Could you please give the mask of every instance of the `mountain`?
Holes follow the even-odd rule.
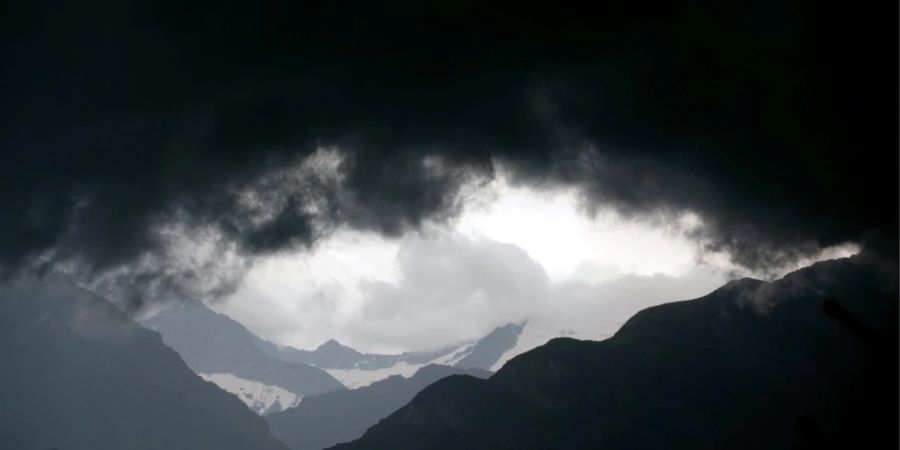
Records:
[[[488,371],[499,361],[500,357],[514,347],[524,325],[507,324],[496,329],[474,342],[467,342],[432,352],[404,353],[399,355],[393,355],[392,363],[379,366],[361,363],[349,369],[328,369],[327,371],[349,388],[353,389],[365,386],[393,375],[412,376],[419,369],[430,364],[444,365],[468,369]],[[322,354],[324,350],[332,354],[342,353],[347,354],[348,348],[331,339],[314,351]],[[374,355],[380,357],[388,357],[392,355]],[[363,355],[369,358],[373,355]]]
[[[359,352],[333,339],[329,339],[314,350],[302,350],[287,346],[280,346],[266,341],[261,348],[271,356],[286,361],[304,363],[323,369],[346,369],[377,370],[392,366],[405,357],[405,355],[368,354]]]
[[[351,441],[360,437],[370,427],[411,400],[419,391],[436,381],[451,375],[464,374],[485,378],[491,373],[478,370],[465,370],[437,365],[428,365],[421,368],[412,376],[407,378],[397,375],[358,389],[334,392],[308,397],[295,407],[270,415],[266,417],[273,435],[290,446],[293,450],[318,450],[338,443]]]
[[[194,374],[176,353],[164,344],[159,334],[138,326],[108,302],[63,280],[55,279],[40,284],[8,286],[0,289],[0,351],[4,369],[0,373],[0,448],[12,450],[52,449],[71,450],[156,450],[160,449],[271,450],[285,449],[283,445],[270,436],[265,421],[232,396]]]
[[[264,351],[262,347],[275,345],[264,341],[230,318],[213,311],[198,301],[171,308],[143,321],[144,325],[157,331],[162,335],[164,342],[178,352],[189,366],[197,373],[239,397],[255,411],[261,414],[284,409],[294,405],[304,396],[345,389],[341,383],[323,370],[302,363],[288,362],[272,357]]]
[[[303,350],[275,344],[258,337],[237,322],[224,315],[216,313],[200,302],[192,302],[171,308],[144,320],[142,324],[161,333],[165,342],[179,353],[195,372],[241,398],[256,412],[266,414],[296,405],[303,397],[348,388],[352,389],[365,386],[393,375],[411,376],[420,368],[429,364],[456,365],[463,368],[489,370],[501,356],[514,346],[523,325],[509,324],[498,328],[477,341],[460,344],[431,352],[413,352],[391,355],[362,353],[333,339],[328,340],[314,350]]]
[[[377,354],[361,353],[333,339],[329,339],[314,350],[301,350],[287,346],[279,346],[266,341],[261,346],[266,353],[281,360],[308,364],[326,370],[342,370],[375,371],[386,369],[401,363],[419,367],[437,360],[460,362],[460,367],[488,370],[500,357],[505,352],[513,347],[525,324],[508,324],[497,328],[487,335],[477,341],[464,343],[429,352],[409,352],[401,354]]]
[[[633,316],[614,336],[601,342],[559,338],[514,358],[487,381],[465,376],[449,376],[422,390],[411,402],[368,430],[360,439],[333,449],[596,449],[684,449],[707,448],[752,449],[825,448],[897,448],[897,264],[864,254],[852,258],[818,263],[771,283],[748,279],[734,281],[699,299],[650,307]]]

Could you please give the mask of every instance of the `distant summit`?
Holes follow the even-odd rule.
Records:
[[[359,362],[367,359],[367,356],[349,347],[342,344],[334,339],[329,339],[314,350],[311,354],[311,360],[322,362],[328,361],[330,366],[340,366],[345,367],[358,364]]]
[[[358,353],[357,351],[338,342],[337,339],[329,339],[318,346],[315,350],[327,351],[331,349],[344,349],[352,351],[354,353]]]
[[[355,354],[360,354],[349,347],[345,346],[335,339],[332,338],[326,341],[319,346],[316,350],[319,351],[347,350]]]
[[[273,357],[284,361],[307,364],[324,370],[336,378],[347,387],[351,389],[367,385],[392,375],[412,376],[418,369],[429,364],[438,364],[476,370],[490,371],[493,365],[497,364],[501,357],[513,349],[525,324],[508,324],[497,328],[477,341],[463,343],[430,352],[410,352],[399,354],[372,354],[360,352],[333,339],[329,339],[313,350],[302,350],[287,346],[280,346],[260,339],[258,343],[264,352]]]
[[[268,342],[262,343],[261,348],[271,356],[286,361],[307,364],[322,369],[352,369],[373,370],[386,368],[391,366],[401,359],[402,355],[365,354],[342,344],[333,338],[321,343],[315,350],[302,350],[287,346],[282,346]]]
[[[463,343],[432,352],[405,353],[397,355],[382,355],[362,354],[331,339],[309,354],[319,362],[326,361],[342,368],[326,369],[351,390],[394,375],[409,377],[422,368],[432,365],[449,366],[468,370],[489,372],[492,366],[498,363],[502,356],[513,349],[524,324],[508,324],[497,328],[477,341]],[[333,364],[340,360],[341,364]]]

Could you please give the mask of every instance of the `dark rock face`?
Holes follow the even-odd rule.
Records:
[[[815,448],[818,441],[848,448],[897,448],[897,385],[897,262],[877,260],[866,254],[851,258],[819,263],[770,284],[749,279],[732,282],[702,298],[651,307],[632,317],[613,338],[598,342],[559,338],[513,359],[487,381],[455,376],[434,383],[415,397],[413,401],[370,429],[359,441],[334,447],[338,449],[463,449],[513,448],[520,449],[571,448],[685,449],[708,448],[759,449]],[[872,328],[872,333],[853,332],[855,328],[833,310],[844,311],[858,323]],[[888,336],[878,351],[854,334]],[[892,421],[891,433],[884,433],[884,424]],[[887,355],[888,364],[872,362]],[[874,388],[869,380],[883,381]],[[888,436],[887,444],[876,439]]]
[[[196,376],[175,352],[163,344],[159,334],[136,325],[105,300],[61,280],[53,280],[38,286],[6,288],[0,291],[0,349],[4,370],[0,371],[0,448],[14,450],[49,449],[82,450],[230,449],[237,450],[260,449],[270,450],[285,449],[282,444],[270,436],[265,421],[250,411],[238,399]]]
[[[166,344],[175,349],[196,373],[228,373],[246,379],[281,387],[302,396],[313,395],[343,389],[343,385],[325,371],[302,363],[288,362],[272,357],[262,349],[267,345],[273,345],[257,337],[238,323],[209,309],[200,302],[193,302],[159,314],[145,321],[144,325],[160,332]]]
[[[491,373],[477,370],[464,370],[440,365],[429,365],[421,368],[412,377],[407,378],[397,375],[358,389],[328,393],[306,398],[297,406],[266,417],[274,436],[296,450],[317,450],[359,438],[370,427],[407,403],[420,391],[433,382],[452,375],[465,374],[486,378]]]

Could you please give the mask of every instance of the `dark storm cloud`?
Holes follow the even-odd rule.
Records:
[[[0,149],[0,262],[9,270],[52,248],[51,262],[73,257],[92,271],[114,268],[162,250],[156,228],[173,221],[215,229],[240,252],[253,255],[309,243],[338,222],[396,235],[428,218],[453,213],[456,191],[471,174],[491,174],[498,159],[512,168],[517,182],[579,185],[593,204],[610,204],[631,213],[690,208],[705,217],[710,245],[732,251],[737,262],[755,267],[826,245],[878,236],[895,239],[897,227],[896,4],[880,10],[830,6],[817,2],[663,2],[593,6],[492,1],[433,3],[241,1],[209,2],[93,0],[75,3],[49,1],[8,3],[0,23]],[[339,181],[313,176],[304,181],[282,174],[282,182],[260,187],[260,180],[299,163],[318,148],[333,146],[343,152]],[[248,206],[240,193],[256,191],[261,203]]]

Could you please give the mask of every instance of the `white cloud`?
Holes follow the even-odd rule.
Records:
[[[600,211],[592,217],[580,208],[577,191],[573,189],[541,192],[525,187],[510,187],[502,177],[498,177],[490,186],[494,192],[493,201],[468,204],[458,221],[457,228],[462,233],[517,245],[522,248],[543,266],[554,280],[577,278],[586,281],[595,281],[626,273],[649,275],[659,273],[678,276],[690,270],[695,264],[697,245],[681,231],[700,225],[696,216],[686,213],[674,218],[660,217],[657,222],[668,220],[670,223],[652,223],[648,221],[628,220],[612,211]]]
[[[427,238],[419,237],[406,240],[399,254],[401,276],[397,283],[383,282],[366,282],[360,285],[366,296],[365,305],[353,318],[346,331],[350,340],[360,346],[373,341],[393,348],[426,350],[481,336],[500,324],[522,320],[535,314],[549,294],[550,282],[543,268],[521,249],[513,245],[453,235]]]

